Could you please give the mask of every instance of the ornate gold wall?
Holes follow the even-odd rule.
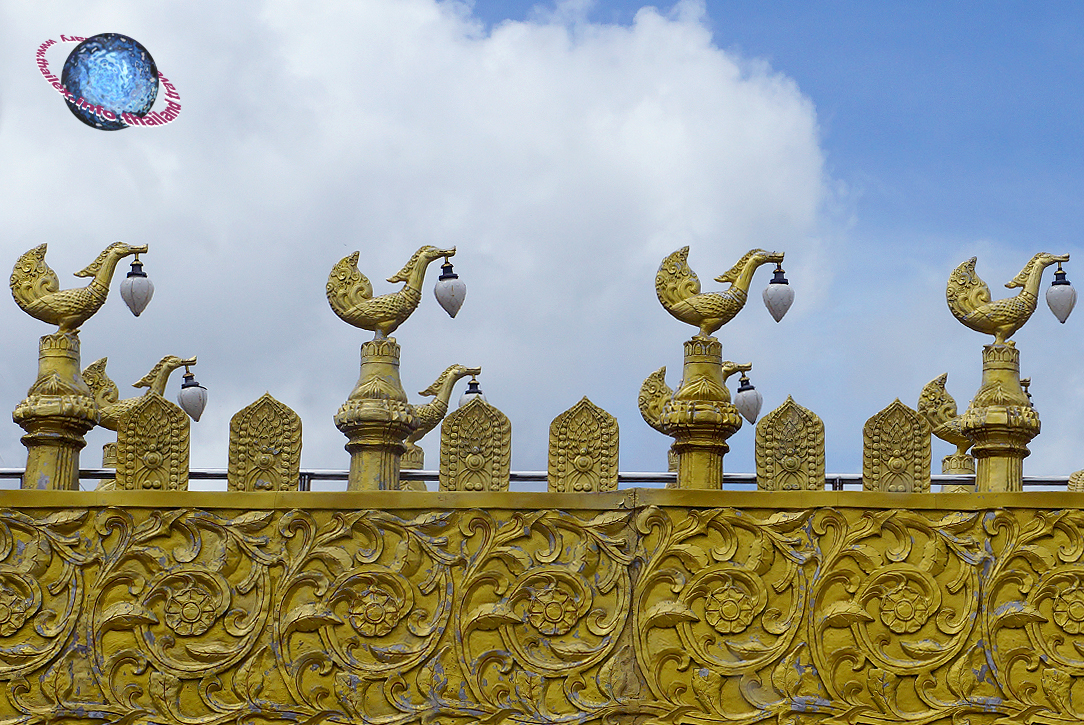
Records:
[[[245,723],[489,724],[614,723],[1076,723],[1084,719],[1084,495],[1076,493],[908,494],[809,492],[629,491],[595,494],[415,493],[288,493],[80,492],[5,491],[0,526],[0,722]]]

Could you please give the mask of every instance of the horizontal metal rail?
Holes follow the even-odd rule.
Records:
[[[672,472],[624,472],[618,474],[618,483],[620,488],[647,487],[665,487],[676,482],[676,474]],[[299,474],[299,491],[311,490],[312,483],[318,481],[347,481],[349,471],[326,469],[302,469]],[[824,488],[834,491],[863,490],[862,476],[858,474],[827,474]],[[1067,487],[1068,477],[1026,477],[1022,480],[1024,488],[1063,489]],[[724,488],[756,488],[756,475],[749,473],[725,473],[724,478]],[[511,483],[544,483],[548,481],[547,471],[511,471],[509,477]],[[189,470],[189,480],[227,481],[227,468]],[[439,482],[439,472],[431,470],[402,470],[400,475],[401,480],[434,483]],[[79,476],[80,481],[91,481],[116,478],[116,469],[80,469]],[[935,485],[970,485],[974,483],[974,476],[932,475],[931,482]],[[21,468],[0,468],[0,480],[21,479],[25,470]]]

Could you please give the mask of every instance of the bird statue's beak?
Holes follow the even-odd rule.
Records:
[[[456,252],[456,248],[452,247],[451,249],[446,250],[438,249],[436,253],[440,256],[449,257],[454,256]]]
[[[184,359],[180,360],[180,364],[184,366],[192,366],[197,364],[197,357],[191,357],[193,358]]]
[[[148,253],[149,245],[134,246],[128,245],[128,254],[139,254]]]
[[[1064,255],[1051,255],[1051,259],[1055,262],[1063,263],[1068,262],[1070,258],[1069,253]]]

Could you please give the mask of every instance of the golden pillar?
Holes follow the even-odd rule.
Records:
[[[13,420],[28,433],[21,439],[28,451],[27,464],[22,483],[23,489],[47,489],[78,490],[79,453],[85,445],[84,434],[95,426],[98,420],[97,406],[80,374],[80,344],[77,332],[56,332],[40,338],[38,375],[26,398],[13,410]]]
[[[348,490],[398,490],[401,458],[406,449],[405,440],[417,426],[413,408],[408,402],[399,377],[400,347],[394,338],[382,338],[363,343],[361,350],[361,365],[358,383],[335,417],[335,426],[349,438],[345,448],[351,455]]]
[[[1022,491],[1023,459],[1031,453],[1026,446],[1040,431],[1039,415],[1032,406],[1020,383],[1019,372],[1019,352],[1012,341],[984,345],[982,383],[964,417],[962,429],[974,442],[972,450],[976,461],[976,491]]]
[[[682,381],[678,389],[663,407],[660,426],[664,433],[674,438],[673,448],[678,461],[677,488],[721,489],[723,478],[723,457],[730,450],[726,440],[741,428],[741,417],[736,407],[731,403],[725,380],[720,342],[715,337],[698,335],[684,343],[684,364]],[[727,372],[738,372],[736,368]]]

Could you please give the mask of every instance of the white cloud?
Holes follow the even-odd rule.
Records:
[[[623,470],[661,469],[668,441],[642,424],[634,404],[641,379],[664,363],[678,382],[682,342],[693,330],[668,317],[655,298],[652,278],[661,258],[686,243],[705,286],[750,247],[782,248],[801,301],[801,278],[828,280],[821,208],[827,189],[813,105],[787,77],[715,47],[700,4],[684,2],[670,15],[645,7],[629,27],[592,24],[566,14],[499,25],[487,32],[458,5],[421,0],[372,0],[347,4],[181,5],[152,9],[136,4],[64,4],[4,11],[0,130],[3,254],[10,261],[41,240],[50,242],[49,262],[65,280],[115,237],[152,246],[144,262],[159,291],[143,317],[133,320],[116,295],[83,329],[83,364],[109,354],[111,375],[122,386],[141,377],[162,354],[199,355],[198,377],[210,390],[210,405],[193,434],[193,466],[225,467],[229,416],[267,390],[303,415],[305,467],[345,468],[348,458],[331,418],[356,381],[359,344],[368,336],[335,319],[322,295],[327,272],[338,259],[360,248],[362,269],[382,294],[395,288],[383,282],[422,244],[457,245],[456,268],[469,287],[466,306],[450,321],[428,293],[415,315],[396,335],[403,347],[403,382],[413,397],[452,362],[483,365],[482,388],[513,422],[513,468],[544,469],[549,421],[585,394],[621,420]],[[183,96],[183,115],[168,127],[101,133],[79,124],[34,71],[32,50],[47,37],[108,31],[126,32],[147,46]],[[759,273],[748,310],[722,332],[725,354],[755,362],[768,409],[782,401],[803,374],[774,359],[780,329],[807,345],[817,336],[772,323],[756,298],[768,275]],[[8,306],[0,395],[13,407],[33,379],[35,337],[49,330]],[[0,445],[1,465],[22,465],[19,429],[9,423]],[[751,430],[741,431],[728,470],[751,470]],[[95,433],[81,463],[96,466],[103,434]],[[425,439],[428,467],[436,467],[437,432]],[[794,317],[814,325],[810,310],[795,308]]]

